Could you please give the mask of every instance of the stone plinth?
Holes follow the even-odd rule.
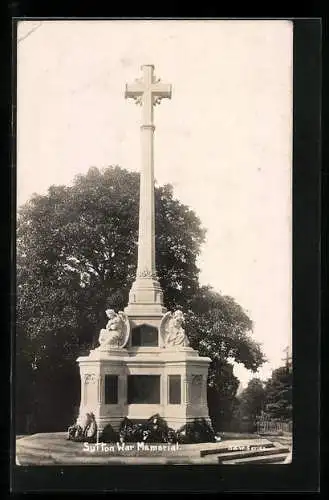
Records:
[[[198,352],[188,347],[172,349],[164,347],[129,347],[125,349],[112,349],[107,352],[94,350],[90,352],[89,356],[78,358],[81,376],[81,396],[80,415],[90,412],[94,413],[99,432],[103,430],[107,424],[111,424],[116,430],[124,417],[134,420],[144,420],[157,413],[165,419],[170,427],[177,429],[186,423],[200,417],[209,419],[207,401],[207,376],[210,359],[198,356]],[[159,401],[143,403],[128,402],[128,386],[133,376],[158,377],[159,393]]]
[[[161,318],[166,309],[163,305],[163,293],[159,283],[156,279],[144,277],[137,277],[133,284],[129,294],[129,303],[124,312],[129,315],[130,319],[146,316],[158,317]]]

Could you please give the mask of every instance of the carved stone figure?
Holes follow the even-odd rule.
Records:
[[[96,374],[94,373],[87,373],[87,375],[86,373],[84,377],[85,383],[86,384],[94,384],[96,381]]]
[[[184,329],[182,325],[184,324],[184,316],[183,311],[177,310],[173,313],[168,311],[163,317],[160,326],[160,331],[164,339],[165,347],[170,347],[174,346],[181,347],[189,347],[189,342]]]
[[[129,335],[130,327],[128,318],[124,312],[120,311],[117,313],[112,309],[106,310],[106,314],[108,318],[108,321],[105,329],[101,329],[98,341],[100,345],[96,350],[107,350],[111,348],[120,348],[124,347],[127,342]]]

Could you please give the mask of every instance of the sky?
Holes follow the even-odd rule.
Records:
[[[284,348],[291,343],[291,307],[292,147],[292,22],[277,20],[207,20],[100,21],[70,20],[66,21],[20,21],[18,25],[17,74],[17,206],[23,204],[34,193],[45,194],[50,185],[70,185],[78,173],[86,173],[91,166],[104,167],[115,164],[132,171],[140,171],[140,108],[124,97],[125,85],[140,77],[142,64],[154,64],[156,74],[163,82],[172,84],[172,98],[163,100],[155,109],[155,177],[158,184],[172,183],[175,197],[195,211],[208,233],[199,260],[201,284],[210,284],[219,292],[234,297],[253,320],[253,338],[261,344],[268,361],[256,375],[264,380],[270,376],[272,370],[283,364]],[[234,372],[244,386],[254,375],[241,365],[235,365]]]

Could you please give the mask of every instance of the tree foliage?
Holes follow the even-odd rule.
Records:
[[[267,381],[265,390],[266,392],[266,402],[264,410],[266,416],[275,420],[288,421],[292,421],[292,372],[289,366],[284,366],[273,371],[271,378]]]
[[[203,286],[198,288],[190,303],[189,313],[187,319],[187,329],[192,347],[199,350],[200,355],[207,356],[214,360],[218,360],[223,362],[230,359],[243,364],[246,368],[255,372],[265,359],[259,344],[254,341],[251,335],[252,327],[252,322],[243,309],[232,297],[227,296],[223,296],[216,292],[210,287]],[[211,381],[211,385],[216,383],[215,380]]]
[[[225,360],[216,359],[211,362],[209,371],[208,384],[208,399],[209,415],[212,421],[213,426],[216,431],[228,431],[235,430],[233,418],[236,405],[236,393],[239,385],[239,381],[233,372],[233,365]]]
[[[252,378],[249,382],[247,387],[242,392],[237,399],[238,399],[238,405],[236,409],[236,415],[240,423],[244,424],[247,429],[251,431],[255,430],[256,422],[262,413],[265,404],[266,394],[264,382],[257,378]]]
[[[127,305],[129,291],[135,276],[137,260],[139,175],[117,167],[103,169],[91,168],[86,175],[78,175],[71,186],[51,186],[46,195],[35,195],[19,209],[17,225],[17,326],[16,344],[17,360],[17,413],[22,416],[39,411],[41,421],[50,425],[52,415],[55,426],[71,423],[73,406],[79,404],[79,376],[76,358],[96,345],[99,331],[104,325],[106,307],[121,309]],[[179,306],[185,311],[187,319],[186,330],[192,346],[212,359],[209,375],[209,388],[227,401],[237,389],[230,364],[234,360],[254,371],[265,361],[260,346],[251,338],[252,322],[240,306],[230,297],[220,295],[209,287],[200,287],[198,280],[197,258],[205,238],[205,230],[192,210],[175,199],[171,185],[155,187],[156,242],[156,259],[159,278],[164,294],[165,305],[169,310]],[[59,418],[57,407],[59,399],[64,417]]]

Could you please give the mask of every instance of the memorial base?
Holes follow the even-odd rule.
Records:
[[[81,378],[81,393],[80,416],[89,413],[94,413],[99,435],[109,423],[117,431],[124,417],[137,421],[147,420],[151,415],[158,414],[164,418],[169,426],[176,430],[185,424],[199,418],[204,418],[209,421],[207,398],[207,377],[210,358],[200,357],[196,351],[189,347],[183,347],[171,349],[164,347],[135,347],[129,346],[128,348],[114,349],[106,351],[94,350],[87,356],[78,358]]]

